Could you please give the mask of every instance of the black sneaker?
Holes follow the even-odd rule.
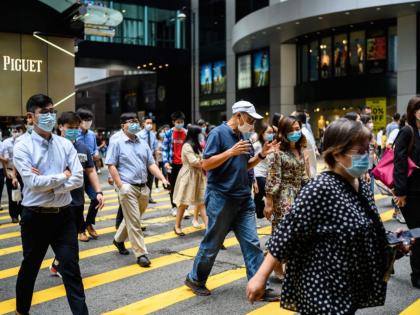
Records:
[[[411,275],[411,281],[414,288],[420,289],[420,278],[413,275]]]
[[[147,256],[145,255],[143,255],[137,258],[137,263],[142,267],[148,267],[152,264],[151,263]]]
[[[280,293],[271,288],[267,288],[261,300],[267,302],[276,302],[280,301]]]
[[[117,248],[118,250],[121,255],[129,255],[129,251],[126,248],[124,242],[116,242],[114,238],[113,243]]]
[[[17,218],[12,218],[12,223],[17,224],[15,223],[19,223],[19,219]]]
[[[194,294],[198,295],[199,296],[207,296],[211,295],[211,291],[204,285],[199,284],[196,282],[190,279],[188,275],[184,283],[184,284],[192,290]]]
[[[156,204],[157,202],[151,198],[149,200],[149,204]]]

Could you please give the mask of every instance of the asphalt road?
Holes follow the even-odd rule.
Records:
[[[210,297],[195,297],[183,286],[183,282],[192,265],[192,259],[205,231],[193,228],[190,220],[184,220],[183,225],[186,236],[182,238],[176,236],[173,232],[174,218],[170,216],[169,210],[170,206],[168,192],[154,192],[154,198],[160,202],[151,206],[144,216],[144,224],[148,226],[145,235],[152,262],[152,268],[144,269],[136,265],[134,255],[120,256],[112,245],[114,233],[114,219],[118,205],[115,192],[106,183],[106,174],[101,175],[107,203],[105,209],[99,213],[96,228],[100,234],[99,239],[80,244],[80,265],[85,285],[88,306],[91,314],[146,314],[154,312],[158,314],[247,314],[254,311],[254,314],[294,314],[280,309],[278,303],[258,303],[251,305],[245,299],[246,278],[241,252],[233,235],[229,235],[225,243],[227,250],[221,251],[217,258],[208,286],[215,289]],[[0,314],[13,313],[14,305],[16,275],[22,258],[18,225],[10,224],[7,211],[3,210],[0,215]],[[409,276],[410,272],[408,256],[396,262],[396,272],[389,282],[386,306],[361,310],[356,314],[377,315],[395,315],[404,311],[404,315],[420,315],[420,291],[412,288]],[[46,261],[37,278],[31,314],[47,315],[52,314],[70,314],[61,279],[50,275],[47,267],[50,263]],[[391,198],[384,198],[377,201],[387,228],[393,230],[402,226],[390,218]],[[264,220],[259,220],[260,227],[261,245],[265,243],[270,229]],[[54,257],[50,249],[45,259]],[[280,289],[280,285],[274,279],[272,285]],[[3,197],[3,206],[8,197]]]

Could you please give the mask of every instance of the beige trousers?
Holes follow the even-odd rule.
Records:
[[[146,186],[140,188],[136,186],[128,184],[124,184],[119,191],[119,198],[124,218],[116,233],[114,238],[116,242],[124,242],[128,239],[130,242],[134,253],[137,258],[148,253],[145,245],[143,233],[141,229],[141,218],[148,205],[149,197],[149,188]]]

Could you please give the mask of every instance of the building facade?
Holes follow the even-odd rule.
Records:
[[[246,99],[254,103],[260,112],[268,116],[275,112],[288,114],[297,109],[306,109],[311,115],[311,123],[316,135],[332,121],[350,111],[357,111],[366,106],[371,107],[376,128],[383,128],[395,112],[404,113],[409,98],[418,93],[419,85],[417,63],[418,59],[417,46],[419,1],[362,1],[352,0],[340,1],[318,0],[282,0],[259,1],[247,0],[243,1],[223,1],[225,10],[225,71],[221,78],[217,65],[221,57],[216,55],[203,57],[200,49],[198,64],[200,81],[194,86],[200,90],[197,108],[201,116],[212,118],[208,113],[211,109],[218,110],[217,84],[225,78],[224,112],[228,117],[232,103],[237,100]],[[208,84],[210,76],[212,85]]]

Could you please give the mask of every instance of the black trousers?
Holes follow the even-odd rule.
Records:
[[[12,179],[6,177],[6,185],[8,197],[9,213],[10,217],[13,218],[18,218],[21,214],[22,208],[21,203],[19,203],[12,201],[12,190],[14,189],[12,183]],[[17,173],[17,178],[21,187],[21,191],[23,188],[23,183],[21,177]]]
[[[4,169],[0,169],[0,203],[1,205],[1,200],[4,187],[5,180],[5,176],[3,170]]]
[[[151,196],[153,187],[154,175],[150,172],[148,170],[147,182],[147,186],[149,189],[149,199],[151,199]]]
[[[116,221],[115,225],[116,229],[118,229],[124,217],[123,214],[121,204],[119,204],[119,206],[116,217]]]
[[[86,228],[86,225],[84,217],[84,205],[80,205],[82,206],[72,206],[73,212],[74,210],[74,215],[76,219],[75,221],[76,223],[77,232],[80,233],[81,233],[85,232]]]
[[[79,252],[77,236],[76,221],[74,215],[74,209],[69,207],[61,212],[56,214],[41,214],[30,210],[31,208],[23,207],[21,219],[21,234],[23,250],[23,260],[18,274],[16,286],[16,308],[19,313],[24,314],[28,313],[31,305],[35,281],[37,277],[40,267],[49,246],[51,246],[59,262],[59,268],[65,288],[70,307],[73,314],[82,315],[88,314],[83,285],[79,265]]]
[[[420,192],[414,193],[408,193],[407,198],[407,202],[405,207],[401,208],[401,212],[403,215],[407,225],[409,229],[420,228]],[[420,241],[417,241],[412,245],[410,259],[410,263],[412,270],[412,277],[418,281],[420,278]]]
[[[266,178],[262,177],[256,177],[256,180],[258,185],[259,191],[254,197],[254,202],[255,202],[257,218],[264,218],[264,211],[265,203],[263,199],[265,196],[265,190]]]
[[[179,172],[182,167],[182,164],[178,165],[179,164],[171,164],[172,169],[170,174],[169,172],[168,175],[168,179],[170,183],[171,187],[170,188],[170,200],[173,208],[178,206],[174,204],[173,199],[173,194],[175,185]]]
[[[166,169],[165,168],[163,164],[163,162],[159,162],[159,166],[158,164],[160,170],[161,170],[163,175],[166,177],[167,177]],[[159,180],[156,176],[155,178],[155,184],[156,188],[158,188]]]
[[[96,198],[96,193],[89,181],[85,181],[85,191],[91,201],[89,207],[85,222],[86,226],[90,225],[94,225],[98,211],[96,208],[98,204],[98,202]]]

